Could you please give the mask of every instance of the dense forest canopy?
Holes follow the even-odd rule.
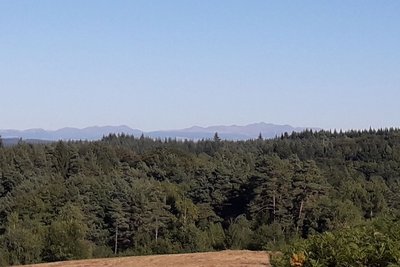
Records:
[[[259,139],[246,141],[223,141],[216,134],[213,140],[189,141],[161,140],[123,135],[110,135],[96,142],[75,141],[33,145],[22,142],[12,147],[0,147],[0,265],[17,264],[119,255],[134,255],[218,250],[227,248],[242,249],[272,249],[294,238],[306,238],[313,234],[347,228],[375,218],[400,215],[400,129],[383,129],[364,131],[332,132],[327,131],[286,134],[271,140]]]

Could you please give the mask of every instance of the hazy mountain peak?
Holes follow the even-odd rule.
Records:
[[[290,133],[294,131],[302,131],[308,128],[309,129],[319,130],[319,128],[301,127],[295,127],[288,125],[280,125],[262,122],[258,122],[242,126],[233,124],[229,126],[222,125],[202,127],[200,126],[193,126],[188,128],[175,130],[144,132],[137,129],[133,129],[126,125],[114,126],[92,126],[80,129],[71,127],[66,127],[56,130],[46,130],[38,128],[25,130],[21,131],[17,130],[0,130],[0,135],[4,138],[17,138],[28,139],[51,140],[97,140],[111,133],[117,134],[122,133],[139,136],[143,133],[147,136],[155,138],[166,138],[189,139],[195,140],[204,139],[212,139],[216,131],[222,139],[235,140],[255,139],[261,133],[264,138],[272,138],[280,135],[286,132]]]

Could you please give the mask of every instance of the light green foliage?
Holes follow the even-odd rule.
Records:
[[[272,262],[274,266],[280,267],[291,266],[290,259],[294,255],[304,254],[305,258],[304,267],[311,266],[375,266],[398,266],[400,263],[400,237],[398,233],[400,230],[400,223],[386,220],[379,220],[375,222],[340,231],[326,233],[312,236],[306,240],[298,242],[287,248],[285,254],[274,258]]]
[[[39,223],[28,219],[24,220],[20,220],[18,213],[12,213],[8,218],[5,230],[5,234],[1,237],[3,247],[1,259],[4,265],[9,264],[15,265],[16,264],[26,264],[40,262],[41,258],[41,253],[44,246],[44,227]]]
[[[264,224],[257,228],[254,233],[252,243],[250,248],[258,250],[266,250],[270,251],[278,249],[285,244],[286,239],[283,225],[279,223],[274,223],[270,224]]]
[[[219,223],[211,223],[206,231],[209,244],[208,247],[212,247],[214,249],[219,250],[225,248],[225,241],[226,237],[224,231],[221,224]]]
[[[47,243],[45,251],[45,259],[52,261],[86,258],[90,258],[92,253],[90,244],[85,238],[87,231],[87,227],[85,223],[84,216],[79,208],[69,203],[61,209],[57,217],[48,228],[48,233],[46,237]]]
[[[250,222],[243,216],[238,216],[240,217],[235,218],[230,225],[227,231],[227,238],[228,246],[232,248],[233,249],[244,249],[248,248],[251,243],[252,239],[252,231],[250,227]]]

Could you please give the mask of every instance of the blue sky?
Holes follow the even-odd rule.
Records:
[[[125,125],[146,130],[181,128],[193,125],[244,124],[261,121],[298,126],[314,126],[326,128],[359,128],[400,126],[400,1],[343,1],[330,1],[326,0],[304,1],[221,1],[156,1],[42,0],[0,0],[0,95],[1,103],[0,128],[37,128],[54,129],[67,126],[80,127],[95,125]]]

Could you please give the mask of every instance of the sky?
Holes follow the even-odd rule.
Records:
[[[148,0],[107,1],[95,0],[0,0],[0,129],[9,129],[84,127],[98,125],[126,125],[146,131],[189,127],[193,125],[243,125],[255,122],[262,122],[334,129],[353,129],[389,127],[400,127],[400,1],[341,0],[289,1],[184,0],[180,1]]]

